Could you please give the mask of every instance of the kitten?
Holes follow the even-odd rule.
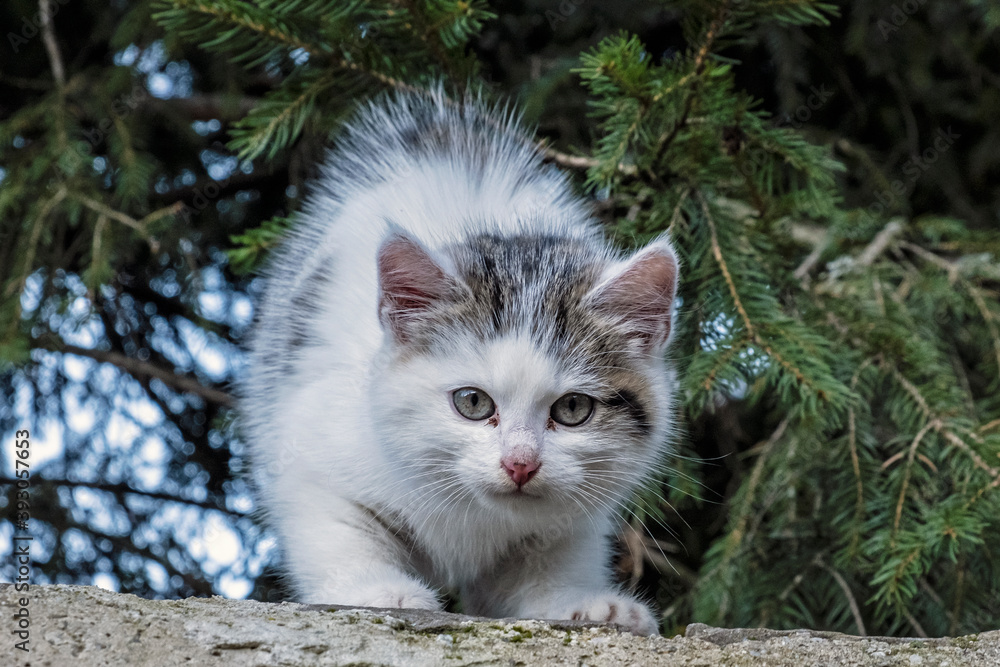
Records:
[[[264,511],[279,538],[291,583],[302,602],[441,609],[440,590],[457,591],[468,614],[616,622],[641,635],[658,631],[648,606],[612,585],[610,544],[620,507],[656,467],[669,438],[672,375],[662,356],[670,335],[678,259],[663,238],[626,258],[612,249],[562,173],[547,165],[511,114],[486,108],[476,100],[449,102],[439,90],[429,95],[404,95],[370,105],[348,126],[326,164],[291,237],[272,262],[244,385],[242,410]]]

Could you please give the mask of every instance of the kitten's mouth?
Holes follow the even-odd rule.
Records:
[[[536,500],[544,497],[539,493],[521,488],[500,488],[502,489],[491,488],[486,491],[491,497],[518,501],[521,499],[532,499]]]

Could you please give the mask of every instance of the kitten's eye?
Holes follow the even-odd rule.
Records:
[[[594,399],[588,395],[577,393],[570,393],[561,397],[552,405],[550,413],[551,417],[555,422],[567,426],[577,426],[583,423],[591,416],[594,406]]]
[[[470,420],[477,421],[489,418],[495,413],[495,405],[493,400],[487,393],[480,389],[472,387],[465,387],[452,392],[452,401],[455,408],[462,416]]]

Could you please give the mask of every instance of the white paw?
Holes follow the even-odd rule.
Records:
[[[432,610],[442,610],[443,608],[435,593],[423,584],[406,576],[395,576],[348,586],[317,588],[302,592],[297,596],[301,602],[320,604],[333,604],[358,607],[398,608],[412,608]]]
[[[654,616],[647,606],[628,596],[612,592],[606,592],[586,599],[569,607],[560,617],[575,620],[591,621],[603,623],[614,623],[622,626],[632,633],[639,635],[658,635],[658,625]]]
[[[355,604],[359,606],[385,608],[405,608],[435,610],[442,610],[442,606],[436,595],[428,589],[413,581],[412,585],[402,585],[374,586],[361,592]]]

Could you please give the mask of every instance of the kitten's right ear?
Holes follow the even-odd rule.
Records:
[[[384,329],[391,332],[398,342],[404,343],[411,337],[413,325],[439,301],[453,297],[459,286],[440,266],[418,242],[400,233],[393,233],[381,245],[377,254],[379,293],[378,313],[380,321]]]
[[[624,262],[609,268],[608,274],[589,295],[590,302],[601,312],[618,320],[640,344],[640,348],[648,352],[659,352],[670,340],[672,310],[675,297],[678,268],[677,256],[666,239],[662,238],[651,243]]]

